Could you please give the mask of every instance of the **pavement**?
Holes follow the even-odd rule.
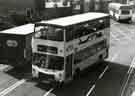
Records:
[[[134,67],[135,65],[134,61],[132,64],[132,62],[135,56],[135,49],[134,51],[135,47],[135,28],[134,30],[135,26],[133,25],[132,24],[128,25],[130,24],[124,24],[122,23],[120,24],[116,22],[114,26],[113,24],[111,36],[111,45],[114,46],[110,49],[112,49],[110,52],[116,52],[112,50],[117,50],[116,53],[119,49],[120,55],[119,53],[119,58],[116,59],[115,62],[119,62],[120,64],[124,64],[125,66],[129,66],[129,70],[126,72],[123,80],[124,80],[120,91],[118,95],[117,96],[135,96],[135,71]],[[135,13],[133,16],[133,23],[134,25],[135,20]],[[114,53],[110,53],[112,54]],[[117,95],[113,95],[115,96]],[[117,28],[119,29],[116,29]]]
[[[135,96],[135,70],[134,70],[129,79],[126,85],[125,92],[124,90],[123,96]]]
[[[10,70],[10,69],[13,67],[8,65],[2,64],[0,64],[0,72],[2,72]]]

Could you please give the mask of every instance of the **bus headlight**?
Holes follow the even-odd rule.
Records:
[[[59,72],[57,73],[56,73],[55,77],[56,81],[62,81],[63,79],[63,72]]]
[[[32,69],[32,75],[34,78],[39,76],[39,74],[37,70],[33,68]]]

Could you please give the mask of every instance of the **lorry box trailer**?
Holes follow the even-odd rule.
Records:
[[[16,65],[19,66],[23,65],[31,61],[31,54],[32,56],[31,47],[31,41],[32,35],[34,31],[34,24],[28,24],[24,25],[21,25],[23,26],[16,27],[2,31],[0,33],[0,60],[6,62],[6,64],[8,60],[8,64],[12,64],[16,66]]]

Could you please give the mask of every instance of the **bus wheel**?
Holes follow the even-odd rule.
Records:
[[[99,58],[99,62],[102,63],[104,58],[103,59],[103,55],[100,55]]]
[[[51,82],[51,84],[53,87],[54,88],[59,88],[63,87],[64,83],[65,82]]]
[[[73,79],[75,80],[79,79],[81,74],[80,73],[80,69],[76,69],[75,73],[74,74]]]

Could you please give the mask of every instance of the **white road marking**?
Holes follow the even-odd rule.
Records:
[[[128,31],[133,35],[135,35],[135,32],[134,32],[130,30]]]
[[[120,42],[121,40],[116,37],[116,36],[111,33],[111,36],[116,40]]]
[[[13,68],[12,66],[8,65],[0,64],[0,72],[3,72],[4,70],[4,72],[9,70]]]
[[[109,67],[110,66],[106,66],[106,67],[102,73],[100,75],[98,79],[101,79],[102,77]]]
[[[121,34],[119,32],[120,35],[117,35],[117,36],[112,33],[111,34],[111,35],[113,39],[113,40],[111,38],[112,42],[114,40],[115,40],[119,42],[120,43],[125,44],[127,42],[121,42],[124,40],[120,40],[124,38],[119,38],[119,37]],[[126,38],[125,38],[126,40],[128,39]],[[122,35],[122,36],[123,36],[124,35]]]
[[[109,26],[111,27],[115,25],[115,23],[113,23]]]
[[[135,57],[134,57],[131,63],[131,64],[133,68],[130,68],[128,71],[128,73],[130,73],[128,76],[126,81],[123,86],[124,86],[120,96],[123,96],[127,85],[131,75],[135,65]],[[132,63],[133,63],[133,64],[132,65]]]
[[[53,88],[52,88],[47,92],[42,96],[47,96],[52,92]]]
[[[95,86],[94,84],[86,95],[87,96],[89,96],[95,87]]]
[[[131,95],[131,96],[135,96],[135,90],[134,90]]]
[[[101,73],[98,79],[101,79],[102,78],[104,74],[107,70],[109,67],[109,66],[108,64],[102,73]],[[114,55],[111,59],[111,61],[114,61],[118,56],[120,52],[119,50],[118,53]]]
[[[121,31],[121,29],[117,28],[118,31],[119,29],[119,33],[123,35],[125,35],[123,36],[129,40],[134,41],[130,36],[127,36],[129,35],[124,32],[126,31],[122,32],[124,31]],[[129,32],[128,31],[128,33],[129,33]]]
[[[135,67],[135,58],[133,58],[132,63],[131,61],[130,67],[127,73],[129,74],[133,74],[132,73]]]
[[[120,31],[121,34],[125,36],[128,40],[135,41],[133,39],[128,36],[128,35],[123,32]]]
[[[0,96],[4,96],[8,94],[8,93],[12,91],[19,86],[25,82],[27,81],[24,79],[23,79],[19,81],[6,89],[4,91],[0,92]]]
[[[87,96],[89,96],[94,89],[96,85],[94,84],[86,95]],[[120,53],[120,51],[118,51],[117,54],[114,55],[111,59],[111,61],[115,60],[118,56]],[[101,78],[107,70],[109,68],[109,64],[108,67],[107,65],[103,72],[99,77],[101,80]],[[99,79],[98,78],[98,80],[99,80]]]
[[[113,61],[117,58],[120,53],[120,51],[118,51],[117,54],[114,55],[111,59],[111,61]]]
[[[110,23],[110,27],[114,26],[118,24],[121,24],[113,20],[111,24]]]

